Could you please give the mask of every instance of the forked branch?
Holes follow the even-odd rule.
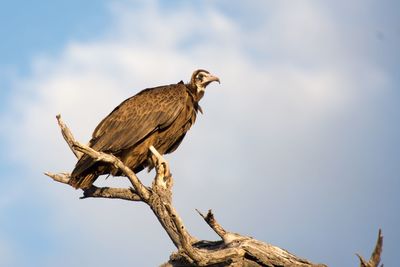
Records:
[[[382,229],[379,229],[377,241],[374,249],[372,253],[369,261],[367,262],[363,257],[358,254],[356,254],[358,257],[360,261],[360,267],[378,267],[380,263],[381,259],[381,255],[383,246],[383,236],[381,230]],[[383,264],[380,266],[383,267]]]
[[[56,116],[63,136],[69,147],[78,159],[85,153],[97,161],[101,161],[113,165],[128,178],[132,186],[131,188],[122,188],[100,187],[93,185],[89,188],[84,190],[82,198],[113,198],[131,201],[141,201],[148,204],[178,250],[178,252],[171,255],[169,262],[163,265],[172,267],[177,266],[254,266],[293,266],[297,267],[326,266],[321,264],[314,264],[307,260],[298,257],[278,247],[258,241],[249,237],[227,231],[217,222],[211,210],[205,215],[198,211],[208,225],[221,237],[222,241],[199,241],[188,233],[180,217],[172,204],[172,190],[173,180],[168,163],[158,152],[154,147],[150,147],[151,158],[156,170],[156,175],[150,187],[145,186],[131,169],[125,165],[122,161],[113,155],[97,151],[76,141],[71,132],[62,120],[60,115]],[[368,262],[358,255],[360,259],[360,267],[378,267],[382,250],[383,237],[380,230],[377,243],[371,258]],[[65,172],[56,174],[47,172],[45,174],[55,181],[65,184],[69,184],[70,174]]]

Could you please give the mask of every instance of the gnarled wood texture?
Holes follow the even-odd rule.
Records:
[[[64,138],[78,160],[82,155],[86,155],[96,160],[112,165],[127,177],[132,184],[132,188],[123,188],[97,187],[93,185],[83,190],[83,198],[116,198],[131,201],[140,201],[145,203],[150,207],[176,247],[178,251],[172,254],[168,262],[160,265],[164,267],[183,267],[190,266],[237,267],[241,266],[254,267],[266,266],[271,267],[321,267],[326,265],[313,263],[308,260],[300,258],[281,248],[235,233],[225,230],[216,220],[211,210],[205,215],[198,211],[208,225],[221,237],[221,241],[200,241],[190,235],[172,204],[172,191],[173,179],[170,173],[168,164],[153,146],[148,149],[152,154],[151,159],[156,169],[156,175],[151,186],[145,186],[131,169],[115,156],[97,151],[76,141],[68,128],[58,114],[57,119]],[[382,251],[383,239],[380,229],[377,242],[369,262],[358,255],[360,262],[360,267],[378,267]],[[60,173],[56,174],[47,172],[46,175],[58,182],[68,185],[71,178],[70,173]]]

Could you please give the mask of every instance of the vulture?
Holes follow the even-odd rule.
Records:
[[[89,145],[93,149],[114,155],[137,174],[146,167],[153,168],[152,164],[149,159],[149,147],[154,146],[161,155],[175,151],[182,141],[186,133],[195,122],[197,113],[202,112],[199,102],[203,96],[207,86],[214,81],[220,82],[219,78],[202,69],[193,72],[189,83],[180,82],[173,84],[144,89],[135,95],[125,100],[100,122],[93,132]],[[119,170],[109,164],[94,160],[85,153],[77,162],[71,174],[69,184],[75,188],[88,189],[100,175],[109,174],[116,176],[124,175]]]

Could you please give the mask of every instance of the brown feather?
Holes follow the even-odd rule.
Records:
[[[119,158],[136,173],[149,166],[148,155],[149,146],[153,145],[161,154],[171,153],[177,149],[187,132],[195,121],[197,112],[201,110],[198,101],[201,97],[196,97],[195,91],[194,77],[189,84],[180,83],[145,89],[134,96],[124,101],[118,106],[106,117],[101,121],[94,131],[89,145],[96,150],[113,154]],[[71,174],[70,184],[76,188],[89,188],[100,174],[123,175],[109,165],[94,161],[85,154],[77,163]]]

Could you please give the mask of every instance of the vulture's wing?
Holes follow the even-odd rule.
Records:
[[[102,151],[115,152],[128,148],[136,144],[155,131],[167,127],[172,124],[185,105],[187,95],[185,85],[181,83],[176,84],[147,89],[128,99],[123,102],[110,113],[107,117],[102,120],[95,130],[90,144],[94,149]]]

